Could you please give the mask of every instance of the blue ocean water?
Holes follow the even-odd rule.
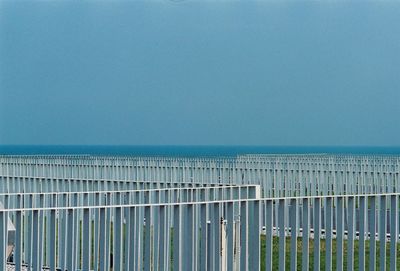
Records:
[[[400,155],[400,147],[363,147],[359,146],[355,147],[319,146],[102,146],[56,145],[0,145],[0,154],[7,155],[50,155],[60,154],[69,155],[74,154],[85,155],[126,156],[165,156],[188,157],[232,157],[245,154],[343,154],[364,155],[368,154],[379,155]]]

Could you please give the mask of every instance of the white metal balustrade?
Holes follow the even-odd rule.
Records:
[[[0,200],[5,208],[0,208],[0,270],[6,270],[12,265],[15,270],[119,270],[259,270],[261,266],[267,270],[309,270],[311,266],[316,270],[347,270],[384,269],[396,270],[399,235],[399,156],[287,155],[244,155],[233,158],[108,157],[86,156],[0,156]],[[10,245],[13,246],[12,258],[8,257]],[[15,227],[14,238],[9,232]]]

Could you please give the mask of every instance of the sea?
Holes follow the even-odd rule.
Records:
[[[157,156],[180,157],[233,157],[246,154],[333,154],[356,155],[400,155],[400,146],[391,147],[365,146],[235,146],[215,145],[207,146],[203,145],[199,146],[150,145],[130,145],[126,146],[122,145],[115,146],[107,145],[15,145],[0,145],[0,155],[90,155],[113,156]]]

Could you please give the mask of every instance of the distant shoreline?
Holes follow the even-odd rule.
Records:
[[[272,155],[276,154],[293,155],[299,155],[303,154],[310,155],[387,155],[400,155],[400,146],[388,147],[366,146],[219,146],[215,145],[207,146],[175,146],[171,145],[133,146],[125,146],[121,145],[117,146],[107,145],[102,146],[90,145],[82,146],[84,145],[0,145],[0,155],[90,155],[113,156],[162,156],[185,157],[234,157],[239,155],[254,154],[261,154]]]

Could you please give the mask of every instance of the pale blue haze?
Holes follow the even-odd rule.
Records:
[[[400,2],[329,2],[245,1],[141,1],[0,1],[0,144],[155,145],[165,144],[178,145],[349,145],[400,146]]]

